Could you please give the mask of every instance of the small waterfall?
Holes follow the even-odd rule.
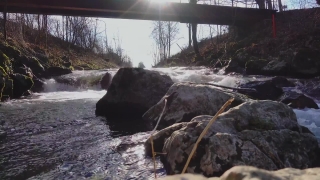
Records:
[[[113,77],[117,71],[117,69],[110,69],[106,70],[100,70],[78,71],[74,71],[73,73],[53,78],[45,80],[44,92],[70,91],[79,91],[94,90],[98,91],[102,90],[99,83],[101,78],[103,77],[106,72],[107,72],[111,73]]]

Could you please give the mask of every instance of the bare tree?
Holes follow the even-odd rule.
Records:
[[[155,59],[165,60],[164,61],[171,55],[171,50],[172,46],[176,41],[178,39],[178,35],[179,31],[178,24],[177,22],[163,21],[155,21],[153,30],[151,34],[153,38],[155,41],[158,53],[155,53],[160,57]]]

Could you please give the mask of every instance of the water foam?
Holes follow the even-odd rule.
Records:
[[[299,124],[300,124],[310,129],[310,131],[314,133],[317,138],[320,139],[320,109],[311,109],[308,108],[300,110],[295,109],[294,111],[297,117]],[[320,103],[318,103],[319,108],[320,107]]]

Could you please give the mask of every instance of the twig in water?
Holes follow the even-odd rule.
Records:
[[[154,167],[154,173],[155,179],[157,178],[156,171],[156,166],[155,157],[157,153],[154,151],[153,136],[153,135],[157,128],[167,107],[169,107],[171,104],[174,98],[175,97],[176,97],[178,93],[176,92],[174,92],[168,96],[164,98],[165,104],[163,109],[156,124],[156,125],[152,131],[150,137],[151,146],[152,152],[152,156]],[[159,152],[158,154],[160,154]]]
[[[193,155],[197,148],[199,143],[202,139],[205,134],[206,134],[208,130],[215,121],[220,114],[233,102],[234,98],[232,98],[228,100],[221,108],[216,114],[209,122],[200,135],[195,144],[188,158],[183,170],[181,174],[185,173],[186,170]]]

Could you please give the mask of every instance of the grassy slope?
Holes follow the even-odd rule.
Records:
[[[100,56],[96,54],[89,50],[84,49],[79,47],[70,45],[70,43],[65,42],[58,38],[48,35],[47,49],[42,41],[41,43],[36,42],[37,36],[37,31],[28,29],[25,33],[25,37],[20,38],[13,34],[9,34],[8,37],[7,42],[1,41],[0,43],[9,45],[19,50],[23,55],[30,56],[35,56],[40,53],[48,57],[49,61],[48,66],[59,66],[62,61],[62,56],[68,56],[70,61],[73,67],[77,69],[92,69],[113,68],[118,66],[111,62],[107,62]],[[3,38],[3,34],[0,32],[0,38],[4,39]],[[43,39],[43,37],[40,38]]]

